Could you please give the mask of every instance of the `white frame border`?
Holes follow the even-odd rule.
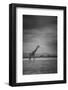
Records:
[[[16,46],[17,44],[16,49],[16,83],[32,82],[45,81],[53,81],[57,80],[55,81],[59,80],[63,80],[63,38],[62,40],[63,36],[63,27],[64,29],[63,25],[63,21],[64,23],[63,19],[64,21],[63,16],[64,18],[63,14],[63,10],[58,10],[44,9],[39,9],[25,8],[18,8],[17,6],[16,11]],[[22,16],[23,14],[32,15],[42,15],[46,16],[44,15],[48,16],[46,15],[51,16],[57,16],[58,18],[57,34],[58,36],[57,37],[58,41],[57,39],[58,43],[58,51],[57,49],[58,53],[57,61],[58,63],[57,62],[58,68],[58,73],[56,74],[46,74],[42,75],[44,74],[36,75],[22,75],[22,57],[23,53],[22,55],[23,51],[22,53],[23,47],[22,48],[23,35],[22,24],[23,26],[22,22],[23,24],[22,20],[23,22]]]

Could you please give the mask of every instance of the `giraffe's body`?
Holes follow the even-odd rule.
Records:
[[[29,56],[29,60],[30,62],[32,57],[34,62],[35,60],[35,56],[36,52],[40,46],[38,45],[35,50],[30,53]]]

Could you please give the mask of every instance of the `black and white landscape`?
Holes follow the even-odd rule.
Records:
[[[23,15],[23,63],[22,61],[23,65],[23,70],[22,70],[24,75],[29,75],[40,74],[44,74],[57,73],[57,17],[55,16],[48,16],[32,15]]]

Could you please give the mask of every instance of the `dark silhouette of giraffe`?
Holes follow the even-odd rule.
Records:
[[[32,57],[34,62],[35,60],[35,56],[36,52],[40,46],[38,44],[36,48],[36,49],[29,54],[29,63],[31,60]]]

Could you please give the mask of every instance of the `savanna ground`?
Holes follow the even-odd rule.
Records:
[[[50,58],[35,58],[35,61],[31,61],[30,63],[28,58],[24,58],[23,63],[23,74],[25,75],[38,74],[44,74],[53,73],[57,73],[57,58],[56,57],[52,58],[48,57]]]

